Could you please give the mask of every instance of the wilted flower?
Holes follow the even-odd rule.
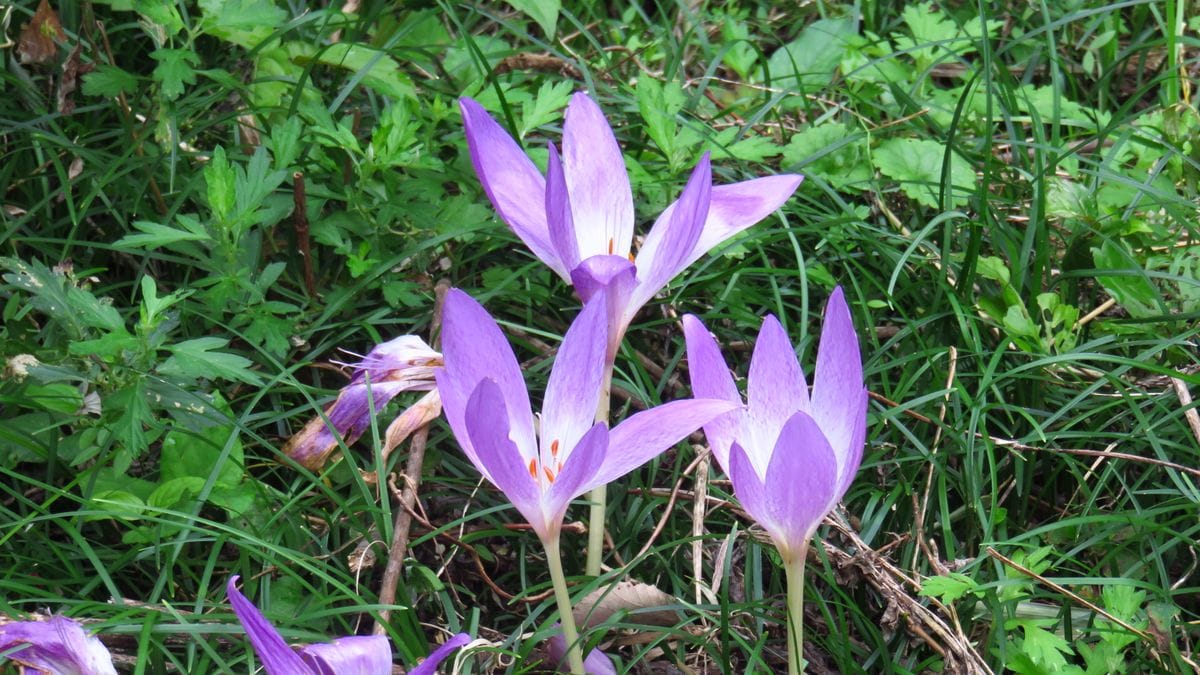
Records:
[[[697,166],[682,196],[656,219],[635,259],[632,253],[635,215],[632,194],[619,144],[599,107],[582,91],[571,98],[563,127],[562,156],[551,143],[545,178],[507,132],[474,100],[463,97],[460,101],[471,158],[482,185],[499,215],[534,253],[568,283],[574,284],[585,302],[596,289],[618,279],[618,291],[610,295],[610,359],[635,313],[677,274],[720,243],[775,211],[792,194],[803,178],[798,175],[771,176],[728,185],[712,186],[707,153]]]
[[[466,455],[485,477],[500,488],[543,540],[556,539],[569,502],[591,489],[620,477],[667,449],[709,420],[736,407],[736,403],[698,399],[671,402],[634,415],[609,431],[605,422],[594,423],[603,374],[607,330],[603,294],[587,303],[564,337],[551,372],[540,419],[536,428],[521,368],[499,327],[482,306],[457,288],[446,295],[442,336],[446,365],[435,373],[446,417]]]
[[[265,670],[270,675],[389,675],[392,671],[392,653],[388,637],[381,635],[344,637],[328,643],[308,645],[296,652],[289,646],[275,628],[262,614],[235,586],[239,577],[235,575],[227,582],[227,593],[234,610]],[[417,667],[408,672],[412,675],[432,675],[440,663],[454,650],[469,643],[471,639],[468,634],[457,634],[437,649]]]
[[[345,445],[353,443],[368,429],[371,422],[372,402],[376,411],[381,410],[394,396],[404,391],[434,389],[433,370],[441,364],[441,354],[429,347],[420,337],[405,335],[376,346],[358,364],[347,364],[356,371],[351,380],[339,393],[337,399],[325,410],[325,418],[317,417],[309,421],[301,431],[291,437],[283,449],[284,453],[310,470],[319,470],[338,445],[337,431]]]
[[[824,516],[829,513],[847,490],[859,466],[865,442],[867,398],[858,343],[841,287],[835,289],[827,304],[811,396],[804,375],[788,337],[776,317],[768,316],[763,322],[753,353],[747,378],[747,408],[705,424],[705,433],[719,463],[729,473],[736,494],[746,511],[769,532],[786,562],[802,552]],[[696,316],[683,317],[693,395],[735,401],[742,400],[715,342]]]
[[[56,675],[116,675],[111,656],[104,644],[96,637],[87,635],[82,625],[73,619],[61,616],[54,616],[46,621],[19,621],[0,625],[0,661],[1,665],[7,659],[21,666],[24,672],[49,673]]]

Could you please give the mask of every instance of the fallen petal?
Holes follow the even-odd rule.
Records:
[[[82,625],[73,619],[61,616],[54,616],[46,621],[19,621],[0,625],[0,652],[7,652],[0,661],[9,660],[25,668],[57,675],[116,675],[111,656],[104,644],[96,637],[87,635]]]

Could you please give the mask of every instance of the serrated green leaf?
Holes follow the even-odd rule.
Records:
[[[203,13],[201,27],[206,33],[249,49],[256,48],[273,34],[288,18],[287,12],[268,0],[199,0],[199,5]]]
[[[945,157],[945,147],[937,141],[911,138],[892,138],[881,144],[874,154],[873,160],[876,166],[883,174],[900,182],[901,188],[909,197],[924,205],[937,208],[943,177],[943,161]],[[945,191],[949,204],[955,206],[966,204],[969,195],[974,192],[976,180],[974,170],[966,160],[952,152],[950,156],[949,184]]]
[[[944,603],[954,603],[968,593],[977,594],[981,592],[978,585],[968,576],[958,573],[949,573],[948,575],[931,577],[921,582],[920,596],[938,598]]]
[[[108,98],[116,97],[121,94],[133,92],[138,87],[138,79],[128,72],[116,66],[104,64],[99,66],[91,72],[84,74],[82,80],[82,92],[88,96],[98,96]]]
[[[184,23],[175,3],[170,0],[132,0],[132,9],[142,16],[147,21],[162,27],[169,38],[184,29]]]
[[[127,235],[114,243],[114,247],[123,250],[141,249],[150,250],[182,242],[189,241],[209,242],[212,238],[205,232],[195,232],[147,221],[134,221],[133,226],[141,233]]]
[[[239,355],[218,350],[228,346],[228,339],[213,337],[201,337],[167,347],[174,354],[159,366],[158,371],[165,375],[176,375],[190,378],[223,379],[239,381],[254,385],[261,385],[261,378],[250,369],[254,363]]]
[[[783,166],[793,167],[805,174],[818,177],[838,189],[862,190],[868,188],[872,173],[868,157],[868,146],[866,136],[841,123],[830,123],[815,127],[811,127],[793,135],[788,144],[783,150]]]
[[[223,147],[219,145],[214,148],[210,159],[203,171],[207,188],[207,196],[210,208],[217,219],[223,221],[229,219],[234,212],[236,201],[236,191],[237,175],[227,158]]]
[[[194,84],[196,80],[196,73],[193,66],[200,63],[199,57],[195,52],[185,49],[173,49],[159,48],[149,55],[158,63],[153,72],[154,79],[159,82],[163,96],[169,100],[174,100],[183,94],[185,84]]]
[[[555,83],[548,80],[543,83],[534,97],[522,105],[522,119],[520,133],[522,137],[530,131],[560,118],[563,110],[569,102],[574,85],[573,81],[568,80]]]
[[[410,78],[402,72],[399,63],[386,52],[358,43],[342,42],[328,45],[321,49],[315,50],[293,43],[289,45],[293,59],[303,65],[306,60],[314,59],[323,64],[349,70],[356,76],[361,76],[361,82],[378,93],[396,100],[417,100],[415,88]]]
[[[538,23],[547,38],[551,39],[555,36],[556,25],[561,8],[561,0],[505,0],[509,5],[525,14]]]

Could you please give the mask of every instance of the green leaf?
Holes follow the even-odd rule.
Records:
[[[133,75],[118,67],[110,65],[99,65],[94,71],[87,73],[83,76],[82,92],[88,96],[97,96],[110,98],[136,90],[139,80]]]
[[[165,375],[175,375],[189,378],[222,379],[239,381],[254,385],[261,385],[261,378],[250,369],[253,364],[249,359],[229,352],[215,351],[228,345],[228,339],[213,337],[204,337],[190,340],[168,347],[173,355],[159,366],[158,372]]]
[[[802,93],[815,93],[830,83],[837,68],[846,51],[848,37],[854,34],[854,25],[849,19],[821,19],[809,25],[796,39],[774,52],[769,59],[762,79],[765,83],[768,78],[772,87],[795,88]]]
[[[1154,316],[1161,314],[1159,293],[1144,271],[1136,262],[1132,253],[1123,242],[1118,242],[1112,239],[1107,239],[1097,248],[1092,248],[1093,259],[1097,270],[1118,270],[1128,272],[1122,276],[1097,274],[1097,279],[1112,296],[1134,317],[1138,318]]]
[[[920,596],[938,598],[944,603],[954,603],[968,593],[978,594],[982,592],[979,586],[968,576],[958,573],[949,573],[948,575],[931,577],[921,582]]]
[[[1010,631],[1019,628],[1023,631],[1024,638],[1018,647],[1033,663],[1051,673],[1066,671],[1069,665],[1064,656],[1074,654],[1071,645],[1064,638],[1042,627],[1057,623],[1051,619],[1016,619],[1005,622],[1005,628]]]
[[[868,154],[868,147],[866,135],[840,123],[830,123],[815,127],[810,127],[794,135],[783,150],[783,166],[794,167],[807,175],[818,177],[838,189],[864,190],[868,188],[872,175]]]
[[[647,74],[639,79],[636,86],[636,92],[640,114],[646,125],[647,133],[675,169],[676,163],[678,127],[675,118],[684,105],[686,98],[679,84],[673,81],[663,85]]]
[[[555,36],[556,25],[561,8],[561,0],[506,0],[509,5],[522,12],[538,23],[547,38],[551,39]]]
[[[361,82],[378,93],[396,100],[417,100],[415,88],[410,78],[402,72],[399,63],[386,52],[358,43],[342,42],[329,45],[319,50],[300,47],[293,43],[289,45],[293,54],[293,59],[302,64],[307,60],[314,59],[323,64],[346,69],[361,77]]]
[[[721,131],[708,141],[708,145],[713,159],[732,158],[750,162],[761,162],[767,158],[781,154],[784,150],[774,139],[766,136],[744,136],[735,142],[734,139],[740,130],[734,126]]]
[[[77,386],[64,383],[40,384],[31,384],[24,388],[21,403],[30,408],[68,414],[76,414],[80,409],[83,402],[83,397]]]
[[[523,104],[520,134],[523,138],[529,131],[561,118],[563,109],[568,104],[574,85],[572,81],[567,80],[556,83],[549,81],[544,82],[539,89],[536,96]]]
[[[218,220],[227,221],[234,212],[237,197],[236,188],[237,175],[227,159],[226,154],[222,146],[218,145],[213,149],[212,156],[203,171],[207,187],[207,198],[214,215]]]
[[[254,49],[271,36],[288,19],[288,12],[268,0],[198,0],[203,14],[200,26],[206,33],[249,49]]]
[[[192,66],[200,64],[199,57],[195,52],[185,49],[168,49],[162,48],[154,51],[149,55],[158,63],[153,72],[154,79],[160,83],[163,96],[169,100],[173,100],[177,98],[183,93],[185,84],[194,84],[196,80],[196,73]]]
[[[132,0],[132,8],[148,22],[162,27],[169,38],[184,29],[184,23],[174,2],[170,0]]]
[[[924,205],[937,208],[940,188],[942,182],[945,147],[937,141],[909,138],[894,138],[883,142],[875,152],[873,157],[875,165],[883,174],[900,182],[902,190],[911,198]],[[946,191],[949,204],[955,206],[966,204],[969,195],[975,190],[975,173],[969,162],[952,152],[950,158],[949,184]]]
[[[114,247],[123,250],[143,249],[148,251],[182,242],[194,241],[201,242],[211,242],[212,240],[208,233],[201,228],[198,232],[191,229],[187,225],[200,225],[196,220],[180,215],[178,221],[188,229],[181,229],[148,221],[134,221],[133,226],[141,234],[129,234],[114,243]]]

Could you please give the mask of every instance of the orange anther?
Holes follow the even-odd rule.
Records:
[[[555,480],[555,474],[547,467],[543,467],[544,473],[548,482],[552,484]]]
[[[608,254],[611,255],[614,253],[614,240],[613,238],[609,238],[608,243]]]
[[[631,263],[635,263],[635,256],[631,251],[628,255],[628,258]]]
[[[528,469],[531,477],[536,478],[537,475],[536,470],[536,459],[530,459]]]
[[[552,440],[550,451],[553,457],[557,457],[559,449],[559,440]]]

